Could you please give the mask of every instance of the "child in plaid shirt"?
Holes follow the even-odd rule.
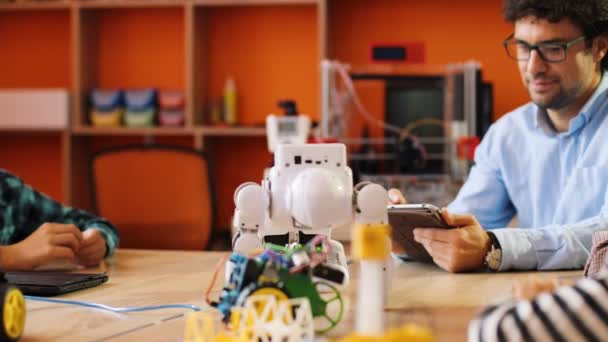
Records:
[[[4,170],[0,170],[0,270],[4,271],[13,270],[31,270],[55,260],[66,259],[85,266],[96,266],[105,256],[112,255],[119,242],[118,232],[108,221],[81,210],[63,206],[45,195],[24,184],[22,180]]]

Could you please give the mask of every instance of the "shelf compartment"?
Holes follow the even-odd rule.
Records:
[[[0,88],[70,88],[71,84],[70,80],[71,74],[70,67],[71,63],[70,44],[70,13],[68,9],[49,11],[45,10],[19,11],[0,11],[0,41],[2,45],[2,53],[0,53]]]
[[[79,126],[88,124],[88,95],[93,88],[120,89],[155,88],[159,90],[171,90],[186,91],[185,74],[185,10],[183,6],[148,8],[118,8],[94,7],[82,9],[79,13],[79,24],[81,28],[81,34],[78,38],[78,55],[79,59],[76,102],[74,112],[82,114],[75,117],[74,124]],[[157,3],[146,1],[142,3]]]
[[[194,58],[194,81],[195,97],[200,97],[194,110],[196,117],[195,123],[209,124],[210,103],[221,101],[226,80],[231,77],[235,80],[237,91],[237,122],[241,125],[259,125],[265,123],[265,117],[271,113],[278,113],[277,102],[284,99],[297,100],[299,111],[317,119],[319,106],[319,58],[317,1],[286,6],[278,5],[250,6],[230,6],[231,2],[208,2],[203,6],[196,6],[194,16],[195,31],[197,36]]]

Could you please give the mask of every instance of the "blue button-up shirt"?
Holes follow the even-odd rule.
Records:
[[[503,254],[500,270],[515,269],[537,269],[541,270],[581,268],[589,255],[593,231],[608,229],[608,119],[608,78],[605,74],[597,89],[578,115],[572,118],[567,132],[556,132],[546,113],[531,102],[502,117],[491,127],[476,151],[475,162],[468,179],[453,202],[448,206],[454,213],[473,213],[484,228],[491,229],[499,241]],[[519,229],[504,228],[516,214]]]

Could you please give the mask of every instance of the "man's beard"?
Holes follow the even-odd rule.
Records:
[[[575,101],[576,97],[577,90],[573,89],[567,90],[560,86],[559,91],[555,94],[549,97],[543,96],[533,96],[531,90],[528,89],[529,94],[533,102],[540,108],[544,110],[550,109],[551,110],[559,110],[569,105]]]

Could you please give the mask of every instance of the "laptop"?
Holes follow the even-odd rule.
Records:
[[[104,273],[97,273],[93,274],[81,273],[51,272],[33,272],[26,271],[22,272],[6,272],[4,275],[9,284],[16,286],[26,295],[45,296],[54,296],[92,287],[103,283],[108,280],[108,276]]]

